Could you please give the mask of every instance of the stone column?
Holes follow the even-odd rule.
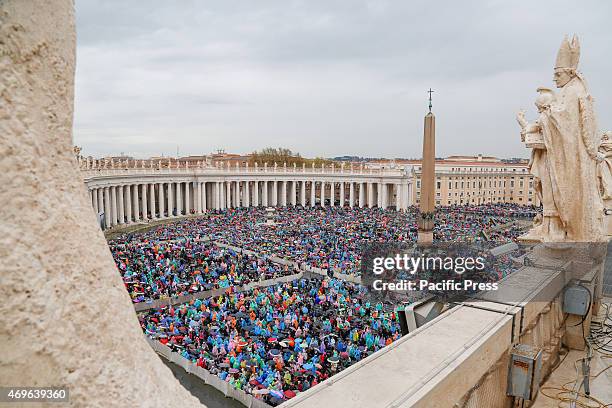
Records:
[[[176,208],[177,216],[179,216],[183,214],[182,192],[182,183],[178,182],[176,184]]]
[[[385,210],[388,206],[388,184],[386,183],[380,183],[379,186],[380,189],[379,194],[381,196],[380,200],[381,206]]]
[[[99,212],[98,208],[98,189],[94,189],[90,192],[92,195],[91,199],[92,197],[93,203],[92,201],[94,212],[96,215],[96,217]]]
[[[259,183],[258,181],[254,181],[253,188],[253,205],[256,207],[260,206],[259,205]]]
[[[113,226],[117,225],[118,221],[117,213],[117,197],[116,186],[112,186],[111,189],[111,222],[112,226]]]
[[[262,189],[262,205],[267,207],[269,205],[268,200],[268,183],[269,182],[265,181],[261,184],[263,184]]]
[[[111,206],[110,188],[108,187],[104,187],[104,208],[105,224],[106,228],[110,228],[112,226],[111,222],[112,204]]]
[[[354,207],[355,199],[354,201],[355,194],[355,190],[354,192],[355,184],[352,180],[350,183],[349,181],[349,207],[352,208]]]
[[[98,215],[100,212],[104,212],[104,190],[103,188],[99,188],[97,189],[98,207]]]
[[[196,213],[201,214],[202,212],[202,183],[197,181],[195,194],[196,198]]]
[[[218,210],[221,208],[220,205],[220,182],[216,182],[214,185],[214,205],[216,210]]]
[[[243,205],[248,209],[251,205],[251,182],[247,180],[247,181],[244,182],[244,187],[243,185],[242,189],[244,195],[243,200],[244,201]]]
[[[158,194],[159,218],[165,218],[165,205],[164,188],[164,184],[159,182],[158,187]]]
[[[326,182],[324,181],[321,182],[320,195],[320,203],[321,207],[324,207],[325,205],[325,190]]]
[[[400,184],[395,184],[396,202],[396,211],[400,211],[402,206],[402,193],[401,195],[402,189],[402,185]]]
[[[279,202],[278,199],[278,183],[275,179],[272,184],[273,189],[272,192],[272,205],[276,207],[276,205],[277,207]]]
[[[300,195],[301,195],[300,200],[301,205],[302,207],[306,207],[306,180],[302,181]]]
[[[283,207],[287,206],[287,181],[282,181],[281,188],[281,204]]]
[[[204,181],[200,184],[202,184],[202,212],[204,213],[208,210],[208,206],[206,194],[206,182]]]
[[[405,186],[405,209],[406,209],[413,204],[413,184],[411,183],[406,183]]]
[[[158,218],[157,215],[156,209],[155,190],[155,183],[151,183],[149,187],[149,205],[151,214],[151,218],[154,219]]]
[[[368,206],[369,208],[373,208],[374,206],[374,198],[373,183],[369,182],[367,184],[367,188]]]
[[[359,186],[359,208],[363,208],[365,206],[366,194],[365,187],[366,189],[366,184],[365,182],[361,182]]]
[[[220,188],[220,209],[224,209],[228,208],[227,199],[227,184],[225,181],[221,181],[219,186]]]
[[[239,209],[241,201],[240,198],[240,183],[239,181],[235,181],[234,184],[234,207]]]
[[[121,185],[116,187],[117,210],[117,223],[120,225],[124,223],[124,218],[125,220],[124,213],[124,204],[123,185]]]
[[[226,196],[225,204],[225,208],[230,208],[232,207],[231,194],[231,182],[227,181],[224,186],[225,190],[225,198]]]
[[[316,203],[316,181],[313,180],[311,183],[311,207],[315,207]]]
[[[290,187],[291,195],[291,205],[295,207],[297,202],[297,180],[296,182],[295,180],[291,182],[291,189]]]
[[[340,201],[339,203],[340,207],[344,207],[345,197],[345,183],[343,180],[340,184]]]
[[[335,183],[333,180],[330,185],[330,206],[333,207],[335,206]]]
[[[139,207],[139,191],[138,191],[140,186],[137,183],[133,188],[133,199],[132,201],[133,205],[134,221],[138,223],[141,219]]]
[[[167,207],[168,217],[173,217],[174,215],[174,210],[173,193],[172,188],[173,184],[171,183],[167,183],[167,201],[168,209]]]
[[[185,185],[185,215],[189,215],[191,210],[190,197],[191,197],[190,190],[193,183],[191,182],[186,182]]]
[[[125,188],[125,209],[127,222],[128,224],[132,223],[132,197],[131,190],[132,186],[130,185],[126,185]]]
[[[147,209],[148,201],[147,203],[148,184],[142,184],[141,187],[142,196],[141,200],[142,204],[142,216],[145,221],[148,219],[148,207]]]

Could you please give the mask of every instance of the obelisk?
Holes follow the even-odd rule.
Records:
[[[418,223],[418,243],[427,245],[433,242],[434,215],[435,209],[435,117],[431,110],[432,106],[431,95],[433,91],[429,89],[429,111],[424,119],[424,127],[423,150],[421,169],[420,192],[420,213]]]

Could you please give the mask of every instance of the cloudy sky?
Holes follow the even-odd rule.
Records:
[[[520,144],[515,112],[526,107],[529,119],[535,116],[533,102],[538,86],[552,86],[552,70],[557,49],[565,33],[579,33],[582,45],[581,66],[596,100],[601,129],[612,129],[612,31],[609,25],[612,2],[564,0],[544,1],[418,1],[302,0],[253,1],[77,0],[77,64],[74,139],[87,155],[127,154],[139,157],[166,154],[206,154],[221,147],[229,152],[246,153],[269,146],[289,148],[306,156],[420,157],[423,117],[427,110],[427,89],[434,88],[434,111],[437,117],[437,156],[483,153],[506,157],[528,157],[528,151]]]

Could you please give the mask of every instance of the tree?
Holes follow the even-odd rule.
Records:
[[[299,153],[294,153],[289,149],[280,147],[276,148],[268,147],[258,151],[253,152],[250,156],[249,163],[253,166],[255,162],[259,165],[269,164],[267,166],[272,166],[276,163],[281,166],[285,163],[289,166],[293,166],[294,162],[298,166],[305,164],[310,167],[315,162],[315,166],[319,167],[323,164],[331,164],[332,161],[319,157],[312,159],[303,158]]]

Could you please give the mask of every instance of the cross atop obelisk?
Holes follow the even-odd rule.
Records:
[[[429,92],[429,112],[425,117],[424,124],[423,153],[421,167],[420,190],[420,200],[419,204],[420,214],[418,221],[418,243],[422,245],[427,245],[432,243],[433,239],[434,218],[435,210],[435,115],[431,112],[432,106],[431,96],[434,91],[430,88]]]

